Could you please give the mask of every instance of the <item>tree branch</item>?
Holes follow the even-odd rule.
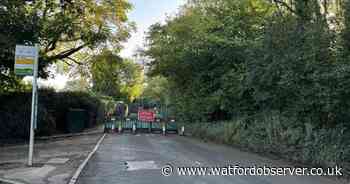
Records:
[[[65,60],[62,60],[63,62],[70,66],[74,66],[72,64]]]
[[[67,59],[74,62],[75,63],[79,65],[83,65],[83,63],[79,62],[73,58],[69,57],[65,58]]]
[[[297,14],[297,12],[289,5],[288,4],[288,3],[282,0],[273,0],[274,3],[275,1],[275,3],[280,5],[286,8],[291,12],[295,14]]]
[[[56,49],[56,45],[58,41],[58,38],[53,39],[51,42],[49,42],[45,49],[45,53],[46,53],[50,51],[52,51]]]
[[[61,53],[54,56],[49,57],[48,60],[57,60],[64,59],[79,51],[88,45],[86,43],[78,47],[74,48],[61,52]]]

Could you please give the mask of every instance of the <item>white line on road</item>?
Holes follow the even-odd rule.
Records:
[[[93,150],[90,153],[84,161],[79,167],[76,171],[72,178],[71,179],[69,183],[70,184],[75,184],[77,182],[80,175],[82,171],[88,162],[92,157],[94,154],[98,149],[100,145],[104,139],[106,135],[107,134],[104,134],[97,143]]]

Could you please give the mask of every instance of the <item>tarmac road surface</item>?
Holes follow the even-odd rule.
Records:
[[[122,134],[124,135],[108,134],[99,149],[89,162],[78,180],[78,184],[180,184],[182,183],[187,184],[252,184],[344,184],[348,182],[340,181],[333,177],[307,176],[250,176],[228,176],[226,172],[222,172],[224,176],[180,176],[178,173],[178,167],[212,167],[219,166],[238,165],[244,167],[262,166],[279,167],[292,167],[285,162],[262,157],[255,154],[245,152],[226,146],[203,142],[195,139],[173,135],[164,136],[153,134],[142,134],[136,135]],[[161,169],[171,163],[172,168],[163,169],[164,173],[171,176],[164,176]]]

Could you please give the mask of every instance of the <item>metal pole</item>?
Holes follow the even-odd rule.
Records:
[[[32,166],[33,164],[33,160],[34,134],[34,126],[36,123],[36,102],[37,84],[38,66],[38,54],[37,54],[34,61],[33,81],[32,92],[32,107],[31,114],[30,133],[29,147],[28,162],[28,166]],[[39,50],[39,46],[37,43],[35,46],[37,50],[38,52]]]
[[[34,131],[37,130],[38,126],[38,120],[36,119],[38,119],[37,115],[39,106],[38,105],[38,87],[37,85],[37,90],[35,98],[35,114],[34,118],[35,116],[34,123]]]

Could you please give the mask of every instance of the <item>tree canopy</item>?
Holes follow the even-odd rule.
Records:
[[[92,76],[92,83],[93,85],[92,90],[103,95],[108,96],[114,97],[118,100],[123,100],[128,102],[132,102],[133,100],[141,95],[143,88],[143,75],[141,66],[129,60],[120,58],[119,56],[108,50],[104,50],[102,53],[92,58],[91,72]]]
[[[85,62],[74,58],[77,54],[83,51],[88,52],[100,48],[108,47],[118,51],[121,49],[121,42],[125,41],[129,36],[130,31],[136,27],[132,23],[128,21],[127,13],[132,7],[128,1],[124,0],[104,0],[100,1],[92,0],[75,1],[67,0],[2,0],[0,4],[0,72],[1,86],[10,85],[13,77],[10,77],[13,69],[15,46],[17,44],[33,45],[35,43],[39,43],[41,48],[40,55],[40,74],[43,78],[48,74],[45,67],[54,62],[59,61],[63,61],[69,63],[76,63],[80,64]]]
[[[320,1],[308,0],[282,1],[248,0],[194,0],[188,2],[178,15],[168,19],[165,24],[154,24],[148,34],[147,48],[144,53],[152,58],[150,76],[162,75],[169,81],[172,98],[172,104],[176,105],[177,114],[184,119],[192,121],[230,119],[238,116],[245,117],[251,117],[260,114],[276,114],[303,122],[309,122],[322,127],[336,126],[340,124],[347,124],[349,104],[347,87],[350,81],[347,79],[349,66],[347,62],[349,46],[348,32],[349,4],[344,1],[324,0]]]

